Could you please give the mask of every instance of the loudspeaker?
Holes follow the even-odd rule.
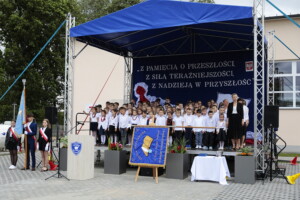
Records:
[[[45,107],[45,118],[49,120],[51,124],[56,124],[57,122],[57,108],[55,107]]]
[[[279,107],[277,106],[265,106],[264,109],[264,124],[265,128],[278,128],[279,126]]]

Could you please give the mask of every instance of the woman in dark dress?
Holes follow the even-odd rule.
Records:
[[[42,172],[44,171],[48,171],[48,162],[49,164],[48,155],[50,150],[52,138],[52,134],[51,125],[48,119],[44,119],[43,122],[43,127],[39,129],[39,137],[38,141],[39,145],[39,149],[41,153],[42,161],[42,166],[43,166],[41,170]]]
[[[232,93],[232,98],[233,102],[228,105],[227,113],[228,121],[228,134],[232,142],[233,151],[234,150],[239,150],[240,148],[240,140],[242,136],[242,127],[244,123],[243,120],[244,116],[243,111],[243,105],[239,103],[238,102],[238,95],[234,93],[233,95]]]
[[[11,126],[8,130],[6,134],[5,144],[5,148],[9,150],[10,154],[11,162],[11,166],[8,168],[11,170],[16,169],[17,159],[18,161],[17,148],[19,143],[19,139],[17,134],[15,132],[15,125],[16,123],[13,119],[11,122]]]

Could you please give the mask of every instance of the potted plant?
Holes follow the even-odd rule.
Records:
[[[105,150],[104,155],[104,173],[107,174],[121,174],[126,172],[127,165],[126,160],[126,151],[123,150],[123,145],[120,143],[111,143],[110,137],[108,140],[108,150]]]
[[[166,176],[167,178],[180,179],[184,179],[188,177],[189,158],[187,153],[186,155],[186,147],[185,149],[186,144],[186,140],[184,138],[180,140],[175,140],[172,146],[169,147],[169,153],[167,154],[166,167]]]
[[[235,157],[235,176],[234,181],[237,183],[255,184],[255,159],[253,155],[253,149],[250,147],[245,147],[241,149],[240,149],[238,154]]]
[[[61,138],[60,139],[60,159],[59,157],[60,161],[60,170],[65,171],[67,171],[67,166],[68,144],[68,138],[69,137],[65,136]]]

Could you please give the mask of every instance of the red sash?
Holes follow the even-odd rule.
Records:
[[[39,131],[41,135],[46,142],[48,142],[48,137],[47,136],[42,129],[41,127]]]
[[[18,138],[15,133],[13,129],[11,128],[10,127],[10,131],[13,137],[17,142],[18,140]]]

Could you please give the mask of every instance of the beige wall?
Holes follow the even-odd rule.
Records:
[[[288,146],[285,151],[290,152],[300,152],[300,133],[298,123],[299,125],[300,113],[300,109],[280,109],[279,118],[280,122],[279,123],[279,129],[278,134],[286,141]],[[295,52],[300,56],[300,29],[291,22],[285,18],[281,18],[283,19],[278,19],[266,20],[265,25],[266,34],[270,31],[275,30],[275,35],[279,38]],[[295,56],[285,47],[278,41],[275,38],[275,60],[297,60],[297,57]],[[293,18],[296,22],[300,24],[300,18]],[[283,144],[282,142],[278,144]]]
[[[75,116],[77,112],[82,112],[87,104],[93,104],[102,88],[111,71],[117,62],[117,65],[106,85],[103,90],[96,104],[100,104],[105,105],[105,101],[117,101],[121,103],[123,102],[124,88],[124,61],[123,57],[89,46],[82,51],[82,52],[74,61],[74,86],[73,109],[73,119],[75,121]],[[76,41],[75,46],[75,55],[80,51],[85,44]],[[88,125],[84,125],[84,129],[88,129]],[[73,120],[73,124],[76,122]]]
[[[300,29],[295,25],[291,22],[285,18],[281,18],[283,19],[276,19],[266,20],[265,25],[266,36],[269,31],[275,30],[275,35],[280,39],[295,52],[297,52],[297,56],[298,55],[300,54]],[[275,38],[275,60],[295,60],[298,58],[295,56],[285,47],[277,40]],[[293,18],[296,22],[300,24],[300,18]]]
[[[291,109],[289,110],[282,110],[281,108],[279,115],[279,128],[278,135],[283,138],[286,142],[288,146],[289,147],[285,150],[288,151],[295,151],[300,152],[300,130],[299,128],[300,110]],[[284,143],[278,143],[282,145]]]

